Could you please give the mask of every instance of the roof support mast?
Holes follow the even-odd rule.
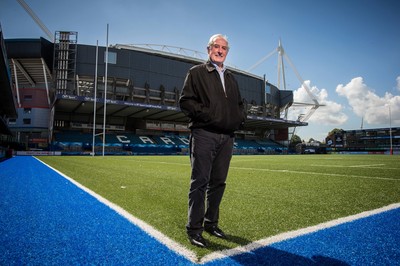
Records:
[[[318,107],[322,106],[317,100],[315,95],[313,94],[308,86],[301,77],[299,73],[294,65],[288,56],[285,52],[282,45],[281,40],[279,40],[278,47],[266,56],[264,57],[251,67],[247,71],[249,72],[260,65],[262,63],[274,54],[278,52],[278,74],[277,87],[281,90],[281,77],[283,84],[283,90],[286,90],[286,80],[284,66],[284,62],[283,58],[285,58],[293,70],[302,86],[306,91],[309,97],[313,102],[312,104],[305,104],[306,105],[310,105],[312,106],[308,113],[301,117],[298,121],[304,122],[308,120]],[[285,118],[287,115],[287,108],[285,111]]]
[[[280,83],[281,76],[282,76],[283,86],[283,89],[286,90],[286,82],[284,66],[283,55],[285,54],[284,51],[284,50],[281,44],[281,42],[279,39],[279,44],[277,49],[278,55],[278,88],[281,88]],[[280,73],[282,70],[282,75]]]
[[[286,81],[284,63],[283,57],[284,53],[284,50],[281,44],[281,40],[279,40],[279,44],[277,49],[278,53],[278,88],[281,88],[280,81],[282,76],[283,87],[283,90],[286,90]],[[287,118],[288,112],[288,108],[285,108],[284,117],[286,120]]]

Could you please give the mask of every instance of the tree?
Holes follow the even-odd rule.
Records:
[[[298,135],[294,134],[291,139],[290,143],[295,146],[297,144],[302,142],[300,137]]]
[[[298,135],[294,134],[293,134],[290,140],[290,143],[289,148],[292,153],[295,153],[296,151],[296,145],[300,143],[302,143],[302,141],[300,137]]]
[[[330,131],[328,135],[331,136],[329,135],[333,135],[339,133],[343,131],[343,129],[340,129],[336,128],[334,129],[331,131]]]

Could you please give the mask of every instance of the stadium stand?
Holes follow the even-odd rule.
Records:
[[[188,136],[174,135],[137,135],[130,132],[125,133],[120,132],[106,134],[105,153],[115,155],[136,155],[155,154],[160,155],[183,154],[187,154],[189,147],[189,141]],[[88,154],[92,151],[93,139],[93,134],[76,131],[64,131],[55,133],[55,138],[52,146],[54,150],[62,151],[62,155],[81,155]],[[234,154],[279,154],[286,148],[272,141],[235,139]],[[103,140],[102,136],[95,135],[95,153],[100,153],[102,150]]]
[[[13,150],[17,149],[21,147],[21,143],[19,143],[13,135],[8,126],[7,122],[9,118],[16,118],[17,114],[15,101],[15,97],[14,95],[15,91],[12,86],[11,76],[8,59],[5,47],[5,43],[3,37],[3,32],[0,24],[0,96],[0,161],[4,159],[10,158],[13,154]]]
[[[130,45],[111,45],[108,50],[109,55],[113,60],[109,61],[107,80],[102,69],[98,74],[96,83],[95,68],[104,69],[105,61],[106,47],[78,44],[77,32],[57,31],[53,42],[45,39],[13,39],[5,40],[9,67],[13,69],[10,76],[11,83],[20,92],[17,98],[19,105],[17,109],[18,117],[8,121],[12,134],[25,141],[27,150],[36,151],[59,151],[63,154],[80,154],[101,153],[118,155],[141,154],[188,154],[188,119],[179,108],[178,102],[181,88],[189,68],[205,60],[177,53]],[[278,154],[284,152],[288,142],[288,128],[306,126],[306,122],[288,120],[279,114],[293,104],[293,92],[288,90],[282,91],[268,82],[264,78],[236,68],[227,66],[237,79],[247,114],[247,120],[242,130],[236,132],[235,154]],[[96,135],[94,143],[92,134],[93,124],[96,124]],[[98,47],[98,61],[95,55]],[[251,135],[255,139],[247,139]],[[268,134],[271,140],[265,138]],[[68,64],[63,63],[68,60]]]

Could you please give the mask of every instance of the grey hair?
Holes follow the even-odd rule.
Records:
[[[228,50],[229,48],[229,44],[228,37],[226,35],[220,34],[215,34],[211,36],[208,43],[207,48],[208,48],[214,44],[216,39],[220,38],[224,39],[227,43]]]

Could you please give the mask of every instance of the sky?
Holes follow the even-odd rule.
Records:
[[[217,32],[227,36],[231,47],[226,64],[267,79],[271,84],[278,85],[278,53],[273,53],[281,42],[285,54],[294,67],[283,57],[286,85],[286,89],[294,91],[294,102],[313,103],[305,88],[310,90],[320,105],[307,121],[308,127],[298,127],[294,133],[307,142],[310,138],[323,142],[330,131],[336,128],[347,130],[400,127],[400,0],[247,0],[195,1],[185,0],[117,0],[113,1],[99,0],[71,0],[67,1],[51,0],[24,0],[50,31],[78,31],[78,44],[107,45],[107,23],[109,27],[108,44],[154,44],[180,47],[205,53],[209,37]],[[0,0],[0,22],[5,39],[48,37],[16,0]],[[287,119],[295,120],[301,115],[308,114],[310,107],[291,106]],[[281,76],[280,85],[284,84]]]

